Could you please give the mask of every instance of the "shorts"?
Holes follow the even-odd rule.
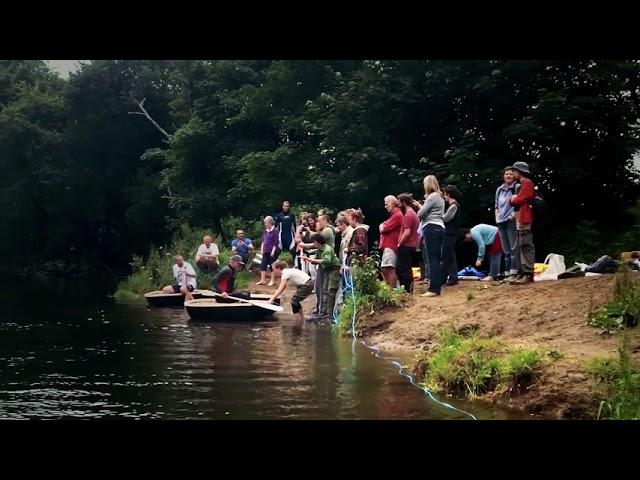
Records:
[[[182,293],[180,291],[181,286],[179,285],[172,285],[173,289],[176,294],[178,293]],[[192,285],[188,285],[187,287],[189,292],[193,292],[194,291],[194,287]]]
[[[381,260],[381,268],[395,268],[397,264],[397,253],[390,248],[384,248]]]
[[[291,300],[292,310],[293,313],[298,313],[301,308],[301,302],[310,295],[312,294],[314,285],[312,280],[310,280],[306,283],[298,286]]]
[[[196,262],[196,264],[199,268],[205,272],[215,272],[218,270],[219,266],[217,260],[209,259],[201,259],[200,261]]]
[[[260,271],[267,271],[270,269],[272,269],[271,266],[274,261],[278,259],[279,253],[278,249],[277,248],[275,254],[273,257],[269,254],[263,254],[260,267]]]

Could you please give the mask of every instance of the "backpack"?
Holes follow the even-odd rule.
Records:
[[[545,200],[536,187],[536,192],[534,198],[531,203],[531,205],[535,220],[536,219],[540,219],[546,216],[547,210],[547,205]]]
[[[618,262],[607,255],[603,255],[595,262],[586,268],[585,271],[587,273],[597,273],[601,274],[606,273],[616,273],[618,266]]]

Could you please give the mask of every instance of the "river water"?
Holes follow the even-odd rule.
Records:
[[[117,303],[108,297],[108,288],[88,282],[66,282],[27,283],[18,291],[4,284],[0,294],[4,311],[0,321],[0,419],[126,418],[185,419],[468,419],[466,415],[435,403],[398,373],[397,368],[358,343],[339,337],[325,325],[299,324],[285,314],[277,320],[257,323],[207,323],[191,321],[183,308],[148,308],[144,302]],[[522,414],[492,409],[481,404],[441,399],[482,419],[527,418]],[[406,362],[411,357],[402,355],[400,360]]]

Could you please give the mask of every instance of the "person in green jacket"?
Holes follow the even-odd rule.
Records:
[[[320,317],[325,317],[331,315],[333,311],[340,278],[340,261],[333,248],[327,244],[325,237],[321,234],[314,234],[311,239],[316,249],[315,258],[302,255],[301,259],[308,262],[319,266],[323,273],[323,299],[320,312]]]
[[[320,211],[317,218],[316,227],[317,232],[322,235],[327,245],[331,248],[335,248],[335,230],[332,225],[331,219],[328,214],[323,211]],[[319,314],[325,310],[324,305],[326,299],[323,295],[324,275],[324,270],[318,267],[315,282],[315,291],[317,300],[316,307],[313,314]],[[314,249],[314,244],[312,240],[311,243],[302,243],[303,250]]]

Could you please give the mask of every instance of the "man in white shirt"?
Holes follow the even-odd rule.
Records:
[[[193,300],[192,292],[196,289],[196,273],[191,264],[185,263],[183,258],[180,254],[175,257],[176,264],[173,265],[173,274],[176,280],[176,284],[167,286],[164,287],[162,291],[167,294],[181,293],[185,296],[185,300]]]
[[[282,261],[277,261],[272,264],[273,272],[274,277],[281,277],[281,283],[276,291],[268,301],[273,302],[285,289],[289,281],[296,287],[296,291],[291,300],[292,311],[297,319],[301,321],[305,319],[302,309],[301,302],[313,292],[313,283],[310,276],[304,271],[294,268],[290,268],[286,262]]]
[[[216,244],[212,242],[212,237],[208,235],[203,238],[203,242],[199,247],[195,257],[196,263],[203,271],[212,272],[217,270],[219,265],[218,262],[219,250]]]

